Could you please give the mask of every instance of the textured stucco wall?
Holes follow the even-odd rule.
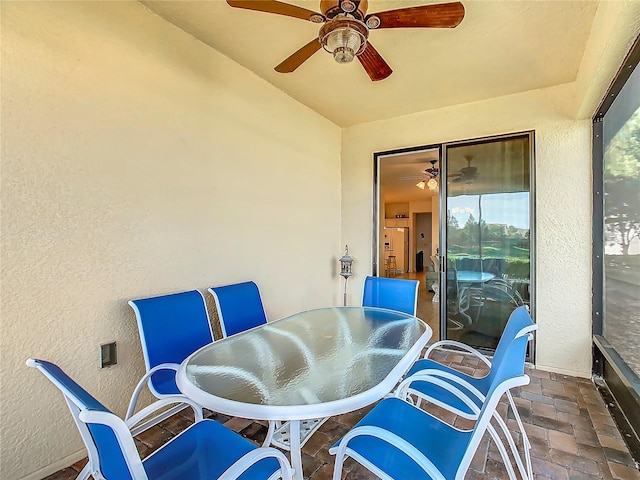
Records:
[[[598,6],[576,79],[575,109],[577,118],[589,118],[593,116],[596,107],[601,101],[603,95],[613,78],[613,74],[617,71],[640,31],[640,0],[626,0],[624,1],[601,1]]]
[[[110,408],[122,415],[135,384],[144,371],[135,320],[126,302],[132,298],[253,279],[260,286],[268,316],[272,319],[305,308],[338,303],[341,289],[335,266],[344,246],[340,245],[340,129],[225,57],[187,35],[134,2],[2,2],[2,66],[2,238],[0,479],[40,478],[86,455],[61,395],[41,374],[24,366],[30,355],[55,361]],[[119,342],[119,365],[103,371],[98,368],[98,344],[112,340]]]
[[[640,29],[640,1],[604,2],[599,4],[575,81],[564,85],[365,124],[342,129],[342,235],[364,258],[372,252],[371,218],[365,214],[372,209],[373,153],[402,148],[530,130],[535,130],[535,171],[536,273],[537,277],[535,313],[539,327],[536,346],[536,365],[541,368],[581,376],[589,376],[591,361],[591,233],[592,226],[591,165],[591,118]],[[369,272],[361,268],[355,276],[353,286]],[[362,293],[354,289],[354,299]]]
[[[78,436],[59,394],[41,375],[23,366],[26,357],[37,356],[57,361],[110,408],[121,414],[143,366],[134,318],[125,302],[130,298],[250,279],[258,281],[271,319],[301,308],[340,302],[342,282],[334,269],[346,242],[357,262],[355,277],[349,282],[349,302],[358,303],[361,284],[371,259],[372,153],[402,147],[532,129],[536,131],[538,303],[538,366],[581,375],[588,375],[590,322],[590,129],[588,119],[637,30],[640,1],[601,2],[575,85],[568,85],[340,130],[234,63],[131,2],[2,2],[1,28],[2,219],[0,353],[0,479],[40,478],[85,455]],[[121,363],[115,368],[98,370],[97,344],[117,339]]]
[[[590,121],[574,121],[569,115],[573,92],[571,84],[548,89],[438,110],[343,129],[343,237],[349,241],[354,251],[371,252],[372,246],[370,218],[363,214],[372,208],[372,152],[535,129],[536,217],[537,266],[536,315],[539,326],[536,363],[539,367],[581,376],[589,375],[590,359],[591,311],[590,220],[591,200]],[[363,277],[367,273],[361,270],[357,273]]]

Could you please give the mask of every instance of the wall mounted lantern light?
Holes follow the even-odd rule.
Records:
[[[340,275],[345,278],[344,297],[344,306],[348,305],[347,304],[347,281],[349,277],[353,274],[352,270],[352,266],[353,260],[348,251],[348,245],[345,246],[345,251],[344,255],[340,259],[341,268]]]

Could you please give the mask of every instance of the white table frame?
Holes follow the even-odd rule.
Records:
[[[176,379],[178,387],[187,397],[213,411],[227,415],[258,420],[281,421],[290,421],[290,452],[292,465],[294,469],[294,480],[303,480],[300,438],[300,421],[332,416],[351,412],[367,406],[381,399],[393,389],[420,354],[433,334],[430,327],[416,317],[412,317],[424,325],[425,331],[383,380],[372,388],[352,396],[329,402],[290,406],[245,403],[210,394],[192,383],[187,376],[186,367],[191,357],[204,349],[215,348],[216,342],[204,347],[185,360],[178,370]],[[338,309],[345,308],[372,308],[370,307],[329,307]],[[269,328],[269,324],[255,328]]]

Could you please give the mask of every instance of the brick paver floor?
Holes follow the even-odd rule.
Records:
[[[609,479],[640,480],[640,473],[605,404],[591,380],[562,375],[534,369],[526,369],[531,378],[530,384],[514,391],[514,397],[532,445],[532,461],[535,480]],[[331,418],[319,429],[303,448],[304,478],[310,480],[326,480],[332,478],[333,456],[328,453],[329,447],[354,425],[370,409],[364,409]],[[473,460],[466,479],[470,480],[483,479],[488,480],[508,478],[503,462],[495,446],[486,435]],[[140,435],[135,441],[143,458],[186,427],[190,421],[188,415],[180,413]],[[259,445],[265,437],[268,423],[228,417],[209,411],[208,416],[223,423]],[[442,352],[432,358],[478,376],[486,371],[479,367],[477,359],[463,354]],[[367,480],[377,478],[353,460],[347,459],[342,478],[350,480]],[[85,464],[86,459],[45,478],[52,480],[73,480]],[[508,425],[519,443],[517,424],[509,414]],[[444,412],[436,412],[448,421],[460,426],[463,422]],[[505,403],[500,405],[503,415],[507,408]]]

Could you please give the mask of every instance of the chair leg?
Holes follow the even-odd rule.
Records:
[[[269,421],[269,425],[267,433],[264,441],[262,445],[264,447],[268,447],[271,443],[275,432],[277,428],[281,427],[281,422],[277,421]]]
[[[531,445],[525,430],[511,393],[507,390],[506,394],[510,404],[511,409],[513,410],[515,419],[519,427],[521,433],[527,472],[527,477],[529,480],[533,480],[533,476],[532,469],[530,452],[531,448]]]
[[[487,430],[494,441],[500,453],[504,463],[510,480],[518,480],[514,470],[506,450],[503,443],[497,433],[494,427],[490,424],[487,425]],[[495,414],[493,415],[500,419],[500,417]],[[507,438],[510,439],[511,438],[508,434]],[[509,443],[513,442],[511,440]]]
[[[91,475],[90,470],[90,462],[89,461],[81,471],[76,478],[76,480],[88,480]]]
[[[529,473],[525,468],[523,464],[519,453],[512,436],[509,431],[507,425],[497,412],[494,412],[494,417],[500,426],[503,432],[511,450],[519,471],[523,479],[529,480],[533,480]],[[501,441],[499,447],[499,449],[505,463],[512,469],[510,459]],[[528,447],[524,447],[526,458],[528,455]]]
[[[388,265],[389,277],[395,277],[397,272],[397,266],[396,257],[390,255],[388,258]]]
[[[88,462],[85,466],[81,471],[76,478],[76,480],[89,480],[87,479],[92,478],[95,480],[107,480],[98,472],[97,472],[93,474],[91,472],[91,464],[92,463]]]
[[[338,453],[336,453],[335,458],[333,475],[332,480],[341,480],[342,474],[343,465],[345,458],[345,456]]]

